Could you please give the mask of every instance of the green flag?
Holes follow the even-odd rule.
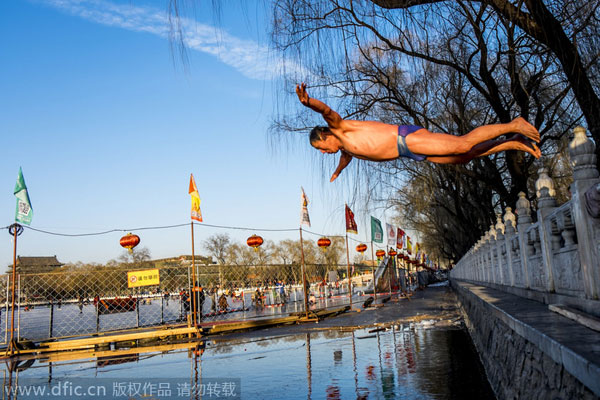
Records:
[[[27,189],[22,172],[22,170],[20,167],[18,178],[14,190],[14,194],[17,199],[15,221],[23,224],[30,225],[32,220],[33,212],[28,194]]]
[[[381,223],[381,221],[371,216],[371,233],[372,239],[370,239],[374,242],[381,243],[383,242],[383,231]]]

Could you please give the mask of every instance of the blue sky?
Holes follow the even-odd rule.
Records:
[[[332,184],[326,182],[305,135],[290,139],[291,146],[273,139],[267,131],[275,109],[275,86],[278,68],[285,62],[268,50],[267,34],[268,16],[257,4],[240,11],[239,2],[227,2],[217,23],[212,12],[201,8],[189,11],[184,22],[189,61],[186,65],[169,48],[166,0],[17,0],[0,2],[0,121],[2,150],[0,185],[1,227],[14,223],[15,198],[12,192],[20,166],[23,170],[34,211],[32,228],[70,234],[189,223],[190,201],[187,191],[190,173],[194,174],[202,201],[201,209],[207,224],[290,230],[299,226],[300,185],[310,198],[311,231],[343,235],[343,204],[352,197],[343,178]],[[61,262],[103,262],[120,256],[119,233],[81,238],[53,236],[27,230],[19,238],[18,255],[57,255]],[[189,227],[136,232],[155,259],[191,253]],[[196,253],[204,253],[200,243],[209,235],[228,232],[235,240],[243,240],[254,232],[197,227],[196,232]],[[12,263],[12,241],[7,233],[0,243],[0,266]],[[297,239],[297,233],[257,232],[267,240]],[[366,237],[366,216],[357,215],[361,239]],[[303,77],[302,69],[287,61],[286,68]]]

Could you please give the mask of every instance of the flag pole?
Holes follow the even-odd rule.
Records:
[[[377,299],[376,290],[376,286],[375,267],[374,251],[373,244],[373,240],[371,240],[371,244],[372,260],[372,271],[373,279],[372,277],[373,282],[374,298],[375,301]]]
[[[346,243],[347,263],[347,270],[348,280],[349,296],[350,306],[352,309],[352,278],[350,274],[349,250],[348,241],[348,234],[346,231]]]
[[[16,343],[14,337],[14,328],[15,306],[15,293],[16,271],[16,262],[17,240],[18,232],[21,227],[19,224],[15,223],[11,227],[13,230],[14,237],[13,254],[13,263],[12,274],[11,293],[12,296],[11,301],[11,333],[9,345],[8,349],[12,357],[13,354],[16,347]]]
[[[301,255],[301,270],[303,281],[303,288],[305,315],[308,320],[308,299],[307,286],[306,277],[305,260],[304,255],[303,246],[302,227],[300,225],[299,231],[300,235]]]
[[[196,282],[195,263],[194,240],[194,232],[193,221],[190,222],[191,229],[191,233],[192,255],[192,289],[191,293],[192,303],[191,301],[192,309],[192,323],[194,327],[197,327],[196,306]]]
[[[388,257],[390,257],[388,267],[388,280],[389,294],[391,298],[392,292],[391,275],[392,271],[391,270],[394,263],[394,258],[391,256],[389,256],[389,249],[388,252]]]

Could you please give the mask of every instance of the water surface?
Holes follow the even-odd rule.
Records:
[[[173,398],[314,399],[465,399],[469,398],[486,399],[494,398],[468,334],[463,329],[426,329],[426,324],[395,325],[385,330],[364,329],[352,331],[329,330],[275,337],[230,340],[214,338],[199,346],[195,344],[180,344],[180,349],[165,351],[159,348],[147,353],[113,357],[102,356],[83,360],[38,360],[20,363],[19,371],[10,372],[8,363],[4,369],[4,384],[14,386],[17,377],[23,383],[33,378],[50,388],[62,384],[64,388],[80,383],[89,386],[95,382],[106,387],[105,398],[125,399],[119,385],[128,380],[155,383],[171,389],[159,396],[156,391],[149,396],[130,396],[136,398]],[[208,383],[220,389],[225,385],[232,396],[206,391]],[[204,391],[203,396],[194,393],[194,386]]]

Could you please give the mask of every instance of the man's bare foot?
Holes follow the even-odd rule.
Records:
[[[537,129],[523,118],[521,117],[517,117],[511,122],[515,127],[515,132],[521,133],[521,134],[534,141],[540,143],[540,135]]]
[[[541,157],[541,152],[538,146],[534,142],[520,134],[515,134],[506,138],[506,144],[510,144],[511,150],[518,150],[526,152],[532,155],[537,159]]]

